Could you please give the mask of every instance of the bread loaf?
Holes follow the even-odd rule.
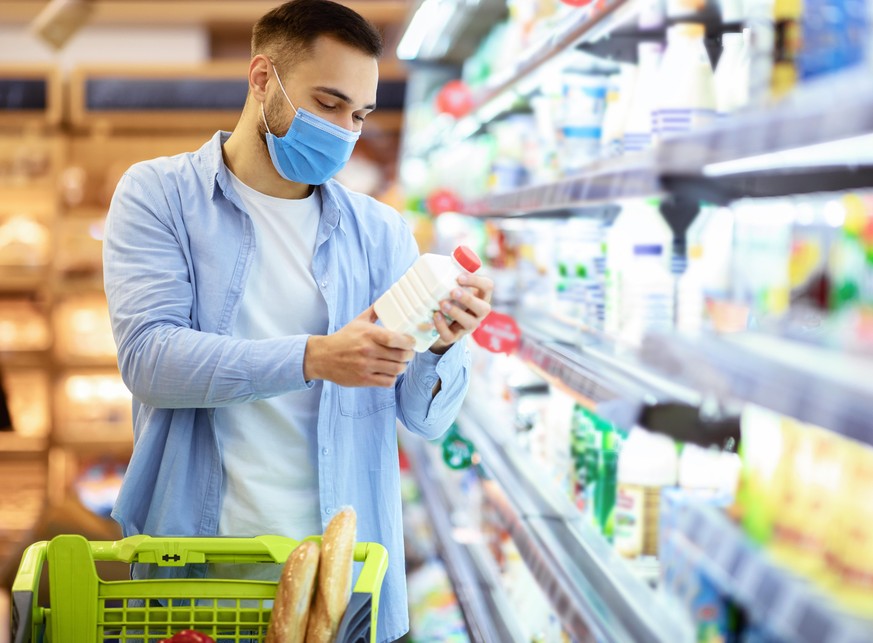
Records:
[[[352,507],[341,509],[328,525],[323,536],[318,578],[314,601],[307,630],[306,643],[333,643],[336,637],[351,596],[355,541],[356,537],[356,514]]]
[[[307,541],[299,544],[291,554],[285,564],[278,585],[265,643],[304,643],[319,563],[319,545],[313,542]]]

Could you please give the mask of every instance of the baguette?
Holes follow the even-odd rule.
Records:
[[[304,643],[319,562],[319,547],[317,543],[307,541],[299,544],[291,554],[284,565],[278,586],[265,643]]]
[[[318,580],[315,597],[307,630],[306,643],[333,643],[336,639],[339,627],[351,597],[355,541],[356,537],[356,515],[353,508],[347,507],[339,511],[328,525],[322,539],[322,552],[319,564]]]

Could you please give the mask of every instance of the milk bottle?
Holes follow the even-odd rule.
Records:
[[[722,36],[723,51],[714,75],[717,110],[720,115],[726,115],[746,106],[749,101],[749,73],[750,59],[745,34],[735,33],[727,33]]]
[[[458,246],[450,257],[429,253],[421,255],[400,279],[374,303],[374,309],[383,326],[393,331],[412,336],[415,340],[415,352],[425,352],[435,343],[439,336],[433,321],[433,314],[439,310],[441,300],[451,299],[451,291],[458,287],[457,278],[461,275],[475,272],[482,266],[481,261],[473,250],[465,246]]]
[[[666,137],[700,128],[714,122],[716,105],[713,73],[703,40],[705,34],[704,25],[696,23],[680,23],[668,28],[668,44],[657,75],[657,103],[653,116],[653,134],[656,142]]]
[[[653,102],[655,97],[661,90],[658,86],[658,68],[661,60],[662,46],[657,42],[643,42],[638,44],[638,75],[632,94],[627,121],[624,130],[624,152],[636,152],[651,148],[652,140]]]

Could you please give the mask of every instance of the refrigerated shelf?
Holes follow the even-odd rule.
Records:
[[[701,396],[694,389],[663,376],[638,360],[635,349],[593,331],[572,327],[544,316],[521,315],[518,320],[523,333],[517,355],[549,380],[558,382],[588,401],[588,406],[595,406],[601,415],[628,429],[635,424],[643,406],[669,402],[697,406],[701,403]]]
[[[523,643],[525,638],[502,587],[496,566],[483,544],[474,542],[462,543],[456,537],[451,518],[456,509],[451,494],[444,486],[436,472],[432,454],[433,450],[422,438],[404,434],[403,447],[411,463],[423,500],[433,524],[438,547],[450,578],[464,616],[470,638],[476,643],[489,643],[493,641]]]
[[[605,641],[649,643],[679,643],[690,640],[691,634],[686,625],[612,550],[603,537],[584,521],[568,498],[531,466],[529,461],[511,441],[498,439],[488,427],[488,411],[477,406],[470,396],[458,418],[458,424],[463,434],[473,442],[485,468],[497,484],[485,486],[486,493],[497,508],[504,527],[511,536],[531,572],[547,596],[566,630],[579,641]]]
[[[424,157],[438,147],[461,141],[478,132],[483,125],[511,109],[519,89],[528,86],[535,87],[531,80],[535,75],[558,56],[583,42],[592,41],[601,38],[637,12],[638,8],[633,0],[599,0],[587,7],[581,8],[552,35],[534,44],[520,54],[515,62],[491,77],[485,85],[474,92],[472,110],[456,122],[449,117],[435,120],[433,125],[415,137],[408,148],[414,156]]]
[[[639,154],[623,158],[599,162],[582,172],[555,182],[487,195],[466,205],[462,213],[479,217],[550,216],[564,216],[573,214],[576,210],[608,205],[624,199],[658,197],[664,193],[657,174],[653,156],[649,154]]]
[[[743,111],[701,130],[663,140],[655,151],[595,163],[577,174],[555,182],[486,195],[467,204],[462,213],[477,217],[566,216],[582,209],[609,204],[623,199],[655,197],[673,194],[725,204],[738,199],[873,187],[873,83],[867,70],[860,69],[797,88],[789,97],[771,106]],[[846,107],[833,110],[835,103]]]
[[[861,643],[873,639],[873,626],[840,611],[829,598],[815,589],[811,584],[770,560],[765,552],[753,546],[747,537],[719,511],[704,505],[688,504],[680,510],[676,528],[687,541],[698,549],[706,569],[722,590],[743,606],[751,620],[767,628],[781,640],[799,643]]]
[[[873,411],[873,360],[862,357],[756,333],[748,332],[731,336],[701,335],[695,338],[674,334],[651,335],[645,341],[638,357],[646,367],[682,385],[695,389],[705,396],[721,400],[753,403],[803,422],[813,424],[873,446],[873,425],[869,422]]]

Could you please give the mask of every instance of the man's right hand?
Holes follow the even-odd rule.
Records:
[[[414,339],[410,336],[394,332],[375,324],[377,318],[373,306],[370,307],[336,333],[325,336],[310,336],[306,348],[303,367],[305,380],[310,381],[316,379],[328,380],[342,386],[355,387],[378,386],[388,388],[394,387],[397,378],[406,368],[407,364],[413,357]]]

